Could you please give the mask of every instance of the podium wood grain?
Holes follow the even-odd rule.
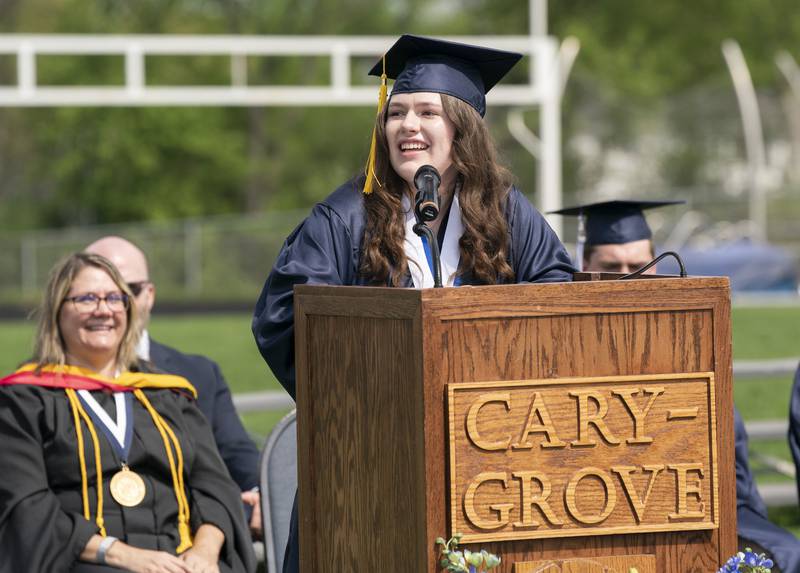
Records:
[[[514,573],[628,573],[632,567],[639,573],[656,573],[656,565],[654,557],[650,555],[633,555],[629,556],[603,557],[580,559],[547,560],[534,562],[520,562],[514,565]]]
[[[654,556],[658,573],[714,572],[736,548],[729,285],[726,278],[689,278],[418,290],[359,287],[300,286],[295,288],[301,570],[305,573],[344,571],[438,571],[436,536],[450,536],[449,514],[447,386],[454,383],[703,372],[714,372],[718,444],[720,528],[701,531],[642,533],[488,542],[465,547],[488,549],[504,558],[498,573],[513,573],[513,564],[571,557]]]

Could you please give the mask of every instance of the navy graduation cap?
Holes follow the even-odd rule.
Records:
[[[454,96],[466,102],[484,116],[486,108],[485,94],[504,77],[511,68],[522,58],[522,54],[437,39],[406,34],[401,36],[370,71],[370,75],[379,76],[385,73],[388,78],[396,80],[391,93],[435,92]]]
[[[652,232],[644,216],[644,210],[670,205],[686,203],[682,200],[651,201],[647,200],[613,200],[570,207],[550,212],[552,214],[558,214],[578,217],[578,236],[576,248],[576,257],[578,264],[582,266],[584,245],[617,244],[623,244],[652,237]]]
[[[461,99],[472,107],[483,117],[486,110],[485,94],[522,58],[523,54],[407,34],[403,34],[368,73],[381,78],[377,110],[379,115],[387,99],[387,78],[396,79],[391,93],[433,92],[445,94]],[[365,170],[364,195],[372,193],[373,183],[381,185],[375,174],[375,161],[376,133],[373,129],[372,143]]]

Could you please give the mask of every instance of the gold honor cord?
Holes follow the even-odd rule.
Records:
[[[81,431],[80,418],[77,407],[78,401],[74,390],[66,389],[66,393],[69,399],[74,420],[78,447],[78,451],[82,483],[82,499],[84,518],[90,520],[90,511],[88,499],[88,488],[83,436]]]
[[[102,462],[99,441],[93,424],[91,420],[84,410],[82,405],[78,399],[74,389],[65,389],[68,396],[73,407],[73,414],[77,411],[86,424],[92,439],[95,457],[96,473],[97,500],[96,523],[100,531],[100,535],[106,537],[106,531],[104,526],[103,509]],[[82,439],[79,438],[81,467],[82,477],[86,476],[85,461],[83,454]],[[84,479],[84,508],[88,511],[88,488]],[[76,429],[79,435],[81,433],[80,422],[76,418]],[[89,519],[88,514],[85,518]]]
[[[188,500],[185,491],[183,472],[184,461],[179,441],[173,431],[153,407],[141,389],[136,389],[133,394],[145,406],[161,436],[169,462],[178,509],[178,529],[181,541],[175,552],[182,553],[192,546],[191,530],[189,526],[190,512]],[[90,506],[88,498],[88,480],[81,424],[82,418],[92,438],[95,459],[97,482],[97,502],[96,523],[102,536],[106,536],[103,514],[103,496],[101,452],[99,442],[92,420],[85,411],[74,389],[66,388],[65,391],[69,399],[75,424],[82,483],[82,497],[84,518],[90,519]],[[112,480],[123,474],[124,478],[131,477],[140,481],[140,477],[124,466],[122,471],[117,473]],[[127,505],[123,496],[123,501],[117,500],[122,505]],[[177,469],[174,457],[177,456]],[[175,456],[173,454],[173,446],[175,450]]]
[[[382,110],[387,99],[387,79],[385,67],[385,54],[382,59],[383,71],[382,69],[381,80],[376,117],[376,124],[373,128],[370,150],[368,160],[365,169],[365,174],[366,178],[363,193],[367,195],[371,194],[373,189],[373,179],[380,188],[382,185],[375,173],[377,124]]]
[[[178,518],[178,527],[181,543],[175,551],[180,554],[192,546],[191,532],[189,526],[189,506],[183,483],[183,459],[180,445],[175,435],[163,419],[153,407],[141,389],[135,389],[134,394],[146,408],[150,414],[156,427],[161,435],[170,465],[177,504],[179,513]],[[174,446],[179,462],[177,471],[170,443],[170,438]]]

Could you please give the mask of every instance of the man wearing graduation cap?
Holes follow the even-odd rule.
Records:
[[[612,200],[565,208],[551,213],[578,217],[578,239],[576,245],[576,262],[581,265],[581,270],[597,272],[632,273],[643,267],[654,258],[654,249],[652,241],[652,232],[644,216],[644,210],[682,203],[685,201]],[[646,274],[655,274],[655,266],[647,270]]]
[[[582,271],[593,272],[633,273],[640,269],[654,258],[655,253],[652,241],[652,232],[643,214],[643,210],[681,203],[685,201],[656,201],[614,200],[566,208],[552,213],[579,217],[576,259],[582,263]],[[766,506],[758,491],[748,463],[748,436],[741,416],[735,407],[734,413],[737,508],[737,529],[741,548],[750,547],[758,551],[767,553],[777,565],[772,572],[800,573],[800,541],[789,532],[768,521]],[[644,273],[656,273],[655,266]]]
[[[542,216],[512,184],[510,175],[498,162],[496,149],[483,119],[486,109],[486,93],[521,59],[521,54],[404,34],[370,72],[381,77],[381,90],[369,157],[364,174],[344,184],[312,209],[312,213],[287,239],[269,275],[255,309],[253,332],[260,351],[279,381],[295,397],[293,288],[295,284],[366,285],[424,288],[433,287],[438,268],[430,254],[433,246],[414,232],[416,175],[425,169],[439,185],[436,215],[428,224],[441,253],[441,275],[444,286],[569,281],[574,271],[568,253]],[[284,565],[284,572],[299,571],[296,505]],[[395,77],[391,97],[387,99],[387,81]]]

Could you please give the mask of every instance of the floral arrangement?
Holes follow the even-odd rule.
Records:
[[[440,537],[436,539],[436,545],[441,545],[441,558],[440,565],[443,570],[453,573],[485,573],[499,565],[501,561],[500,557],[483,550],[479,552],[472,552],[466,549],[462,551],[456,550],[462,535],[457,533],[447,541]],[[770,573],[774,562],[763,553],[757,553],[748,548],[743,552],[739,552],[733,556],[719,569],[718,573]],[[637,569],[631,568],[628,573],[636,573]]]
[[[442,557],[440,564],[445,571],[456,573],[484,573],[495,567],[501,563],[501,558],[482,549],[480,552],[472,552],[466,549],[459,551],[456,549],[462,536],[461,534],[455,533],[452,538],[447,541],[440,537],[436,539],[436,545],[442,545],[441,553]]]
[[[728,560],[724,566],[719,569],[718,573],[731,573],[735,572],[750,573],[770,573],[774,562],[762,553],[758,554],[754,552],[749,548],[745,548],[745,552],[739,552]]]

